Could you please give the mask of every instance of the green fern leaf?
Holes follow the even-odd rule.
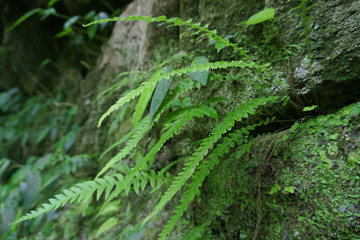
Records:
[[[133,150],[141,139],[142,139],[146,132],[148,132],[149,128],[148,124],[149,118],[149,116],[147,116],[133,129],[136,129],[130,140],[129,140],[124,148],[117,154],[109,160],[109,161],[98,174],[95,179],[97,178],[117,163],[119,162]],[[108,150],[104,152],[106,153]]]
[[[210,239],[210,235],[209,234],[205,234],[204,236],[204,232],[206,231],[206,227],[212,222],[209,221],[205,223],[197,227],[196,227],[187,233],[181,240],[189,240],[206,239]]]
[[[94,102],[98,101],[98,100],[106,95],[108,95],[117,90],[122,88],[124,86],[129,82],[129,78],[127,77],[125,77],[125,78],[109,87],[96,96],[96,99],[95,97]],[[122,73],[115,77],[115,79],[116,79],[120,78],[117,76],[121,76],[120,77],[124,75],[129,74],[129,72],[124,73],[126,74]]]
[[[129,185],[136,174],[145,167],[148,162],[153,159],[163,146],[167,140],[168,140],[178,133],[179,130],[195,117],[199,118],[203,118],[206,114],[207,111],[199,107],[189,110],[187,115],[183,118],[179,119],[172,124],[168,129],[161,137],[159,140],[150,150],[137,164],[132,170],[125,178],[124,181],[120,182],[107,200],[110,201],[114,198],[118,196],[123,189]]]
[[[78,203],[85,203],[87,199],[91,198],[92,194],[96,191],[100,191],[100,195],[105,187],[106,188],[112,190],[113,186],[119,183],[119,179],[123,178],[121,174],[117,174],[112,177],[107,177],[103,179],[99,179],[94,181],[89,181],[82,183],[77,184],[69,189],[63,190],[63,194],[58,194],[53,198],[49,199],[49,203],[45,203],[41,205],[38,209],[32,211],[14,222],[12,223],[14,224],[31,219],[48,212],[53,209],[58,209],[56,208],[62,207],[68,202],[72,203],[76,201],[76,199]]]
[[[167,94],[165,98],[158,109],[155,113],[154,117],[154,122],[157,122],[165,111],[166,110],[168,109],[173,100],[174,99],[181,93],[190,91],[192,88],[193,90],[194,82],[190,80],[186,80],[181,82],[173,89],[172,89],[170,94]]]
[[[208,153],[208,152],[213,146],[221,137],[222,135],[231,130],[235,123],[235,121],[239,121],[243,118],[247,118],[249,114],[255,114],[255,109],[262,105],[264,105],[270,101],[274,101],[277,97],[270,97],[268,98],[259,98],[250,100],[246,103],[237,108],[232,112],[228,113],[224,120],[212,130],[209,137],[202,140],[199,147],[185,164],[184,168],[174,180],[174,181],[161,198],[160,202],[156,205],[154,209],[143,221],[142,226],[148,221],[164,207],[166,203],[170,201],[173,197],[182,187],[185,183],[193,174],[197,166],[200,162]]]
[[[41,12],[42,11],[44,10],[40,8],[36,8],[34,9],[33,9],[29,11],[23,15],[13,24],[11,24],[13,25],[6,30],[6,31],[10,31],[17,27],[19,25],[27,19],[36,14]]]
[[[236,44],[230,43],[228,39],[223,38],[217,34],[216,30],[209,30],[207,25],[203,26],[199,23],[192,23],[192,19],[185,21],[177,17],[168,19],[166,16],[153,17],[149,16],[136,16],[132,15],[132,16],[121,18],[117,17],[97,20],[83,25],[85,28],[94,24],[100,24],[108,22],[119,21],[129,21],[144,20],[148,22],[146,23],[163,22],[169,24],[169,27],[182,26],[187,28],[183,34],[185,34],[191,30],[197,30],[192,34],[197,35],[201,33],[205,33],[205,34],[209,40],[216,40],[218,45],[221,45],[223,49],[223,47],[231,47],[239,51],[242,55],[246,55],[247,51],[244,51],[243,48],[237,46]]]
[[[150,87],[145,89],[142,93],[136,106],[133,118],[133,126],[135,127],[140,120],[150,100],[156,86],[157,86],[155,83],[154,85],[150,85]],[[155,72],[151,78],[150,78],[149,82],[158,77],[158,72]],[[152,118],[151,112],[150,113],[150,122]]]
[[[114,217],[112,217],[108,219],[102,224],[101,224],[97,231],[94,237],[98,239],[101,235],[110,230],[117,225],[119,225],[119,220]]]
[[[171,232],[175,226],[178,221],[186,210],[188,206],[200,192],[200,188],[205,179],[213,168],[219,163],[219,157],[222,157],[229,152],[230,148],[234,148],[236,144],[240,139],[244,138],[244,135],[248,135],[250,130],[254,130],[258,126],[263,125],[267,125],[270,121],[268,118],[265,122],[261,122],[257,124],[246,126],[246,127],[229,134],[229,137],[225,137],[222,143],[217,145],[207,159],[198,167],[198,171],[195,172],[192,177],[192,181],[184,193],[180,201],[180,205],[176,207],[174,214],[170,219],[159,236],[159,239],[165,239]],[[238,151],[238,157],[246,152],[248,152],[254,141],[250,141],[250,142],[242,145]]]
[[[160,139],[150,151],[146,154],[142,160],[140,160],[130,173],[125,177],[124,181],[120,182],[112,193],[107,200],[109,201],[118,196],[123,189],[129,185],[136,174],[145,166],[147,162],[151,160],[162,147],[168,139],[172,138],[177,132],[178,130],[186,124],[186,122],[184,121],[179,120],[165,133],[162,135]]]
[[[98,123],[98,127],[100,127],[104,119],[110,114],[114,111],[121,107],[124,103],[128,102],[134,98],[138,96],[148,88],[153,88],[156,83],[163,79],[168,79],[172,76],[186,74],[191,72],[195,72],[199,71],[200,72],[207,71],[212,69],[227,68],[231,67],[252,68],[265,68],[269,65],[264,65],[258,66],[255,62],[233,61],[229,62],[225,61],[220,61],[218,62],[192,65],[192,66],[174,70],[168,73],[161,74],[161,70],[159,70],[153,75],[149,81],[144,82],[141,86],[136,89],[131,91],[125,96],[121,98],[104,113],[100,118]]]
[[[140,127],[138,126],[142,126],[146,123],[145,120],[142,120],[137,126],[133,128],[124,136],[119,140],[106,149],[100,156],[98,159],[99,162],[109,151],[110,151],[121,144],[127,140],[132,136],[134,135],[134,133],[138,131]]]
[[[129,92],[128,94],[121,98],[104,113],[101,117],[98,124],[98,127],[100,127],[103,120],[111,113],[116,110],[120,107],[125,103],[142,94],[144,91],[148,91],[148,89],[153,89],[156,85],[156,84],[161,78],[160,76],[162,71],[158,69],[158,71],[154,73],[150,79],[146,82],[142,84],[136,89]]]

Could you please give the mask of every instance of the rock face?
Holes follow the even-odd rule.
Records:
[[[338,105],[339,106],[358,99],[360,91],[359,79],[360,73],[359,63],[360,41],[359,39],[360,27],[359,21],[354,20],[360,18],[360,1],[309,1],[308,5],[317,4],[307,13],[311,19],[308,24],[310,30],[309,35],[309,48],[311,60],[312,76],[311,80],[309,68],[309,62],[307,58],[307,50],[290,60],[291,64],[291,71],[294,77],[295,86],[299,94],[310,94],[313,82],[315,87],[315,91],[320,104],[324,106]],[[304,36],[299,40],[300,34],[304,31],[303,27],[297,27],[303,18],[292,14],[298,14],[300,10],[289,13],[289,4],[284,4],[284,1],[273,1],[273,5],[280,10],[278,21],[280,31],[278,37],[281,42],[293,44],[300,44],[304,42]]]
[[[337,107],[356,100],[360,93],[360,87],[359,80],[360,72],[358,55],[360,51],[359,35],[360,23],[356,21],[360,16],[360,3],[354,0],[345,2],[339,1],[320,1],[307,13],[312,19],[308,22],[310,43],[310,60],[308,59],[306,46],[301,47],[296,56],[291,56],[288,60],[275,62],[273,66],[283,80],[293,87],[285,90],[291,95],[297,95],[300,105],[318,104],[324,108]],[[306,37],[301,35],[304,31],[304,27],[298,25],[303,21],[303,17],[298,15],[302,9],[289,11],[299,4],[295,1],[289,1],[274,0],[262,2],[256,1],[237,1],[229,0],[221,1],[199,0],[192,1],[186,0],[178,1],[174,0],[164,1],[153,1],[135,1],[130,4],[122,16],[137,15],[147,15],[154,16],[165,15],[169,17],[180,16],[183,20],[192,18],[194,22],[208,23],[210,29],[217,29],[218,33],[223,36],[237,33],[241,29],[236,24],[244,21],[253,14],[266,7],[272,7],[276,9],[276,19],[272,24],[266,23],[250,27],[244,31],[251,39],[262,38],[272,32],[271,43],[280,50],[290,45],[303,46]],[[144,22],[118,22],[115,27],[111,38],[105,48],[103,56],[95,70],[83,81],[82,96],[95,96],[108,87],[111,81],[117,73],[142,70],[146,69],[153,50],[162,45],[160,38],[168,43],[170,38],[175,42],[180,42],[182,48],[188,51],[187,40],[179,39],[178,30],[171,30],[164,28],[157,28],[155,24],[148,25]],[[85,99],[81,99],[84,111],[80,116],[81,123],[90,110],[85,103],[90,103]],[[93,111],[92,122],[88,126],[94,126],[99,113]],[[98,109],[105,109],[112,101],[104,103],[102,99]],[[311,7],[311,1],[306,4]],[[311,63],[311,76],[309,68]]]
[[[356,100],[360,93],[359,77],[360,73],[359,62],[360,43],[359,37],[360,25],[358,21],[360,13],[360,1],[308,1],[307,6],[316,5],[308,11],[308,15],[311,19],[307,24],[310,31],[308,35],[310,42],[309,47],[311,59],[309,63],[306,46],[288,60],[289,64],[281,62],[272,66],[284,76],[291,77],[296,89],[296,94],[302,95],[309,100],[308,104],[316,102],[312,89],[314,85],[319,104],[325,107],[338,106]],[[266,25],[252,27],[245,33],[254,39],[273,34],[271,44],[280,49],[290,45],[301,45],[305,43],[306,36],[301,35],[304,31],[304,26],[299,26],[303,20],[303,16],[299,16],[301,9],[289,11],[300,3],[296,1],[272,0],[263,2],[259,1],[234,1],[230,0],[218,1],[203,0],[191,1],[183,0],[181,4],[180,16],[185,19],[192,18],[196,21],[200,21],[204,24],[209,23],[211,29],[217,29],[223,36],[234,34],[240,30],[236,24],[246,20],[253,14],[266,7],[272,7],[276,9],[276,19],[273,25]],[[312,77],[310,74],[309,65],[311,61]]]
[[[308,1],[307,6],[316,3],[307,13],[312,19],[306,24],[310,30],[307,36],[301,35],[304,31],[304,26],[299,26],[304,17],[298,15],[301,9],[290,11],[300,3],[298,1],[272,0],[265,1],[225,0],[221,1],[203,0],[166,0],[138,0],[131,3],[121,16],[142,15],[178,17],[185,19],[193,18],[193,22],[209,23],[209,29],[217,29],[221,36],[241,34],[233,38],[232,41],[242,41],[246,48],[266,43],[271,49],[278,50],[262,57],[273,58],[273,68],[278,78],[287,83],[286,92],[302,107],[317,104],[324,110],[333,109],[358,100],[360,95],[360,69],[359,65],[360,41],[360,2],[355,0],[345,1]],[[238,167],[239,161],[235,159],[221,164],[210,177],[204,188],[204,194],[208,196],[201,206],[203,213],[198,213],[196,208],[189,210],[198,216],[191,220],[197,225],[205,219],[213,219],[212,228],[219,238],[228,239],[237,238],[250,239],[252,235],[274,237],[273,239],[286,239],[290,236],[294,239],[306,231],[294,227],[297,223],[298,215],[290,219],[291,212],[279,211],[284,207],[287,211],[294,210],[308,220],[321,224],[332,224],[329,231],[325,226],[320,235],[309,233],[308,237],[342,236],[347,233],[334,231],[334,227],[343,227],[348,225],[336,225],[336,221],[324,222],[311,219],[312,215],[305,212],[306,206],[313,207],[315,212],[319,209],[325,211],[320,202],[325,199],[319,196],[315,205],[308,205],[307,201],[318,196],[314,193],[307,194],[311,184],[305,186],[294,182],[298,176],[295,168],[298,160],[304,166],[315,167],[319,156],[328,168],[330,174],[339,174],[332,167],[336,165],[346,169],[348,149],[352,154],[359,150],[359,141],[351,137],[346,144],[351,144],[351,148],[341,146],[336,153],[332,152],[336,140],[340,145],[347,137],[346,128],[339,130],[337,124],[330,126],[333,130],[317,129],[320,133],[309,140],[304,132],[301,132],[303,140],[299,141],[294,134],[290,136],[295,145],[283,145],[279,151],[276,145],[266,151],[271,161],[267,160],[262,174],[267,176],[261,179],[254,173],[263,150],[260,145],[254,152],[253,159],[248,159],[246,168]],[[125,134],[131,127],[131,113],[127,112],[122,124],[117,124],[117,133],[110,137],[101,129],[94,135],[93,130],[100,115],[134,84],[131,80],[110,95],[106,95],[91,105],[91,100],[113,84],[114,77],[121,72],[144,70],[154,61],[153,50],[172,42],[178,47],[189,52],[193,49],[185,38],[178,37],[184,29],[160,29],[142,22],[118,22],[97,67],[82,82],[82,93],[79,102],[82,110],[77,117],[84,126],[82,141],[76,151],[83,152],[90,148],[98,153]],[[236,25],[265,7],[272,7],[276,9],[276,20],[242,29]],[[282,160],[295,153],[302,141],[315,142],[318,147],[331,143],[328,148],[316,152],[310,143],[302,149],[303,156],[285,165]],[[261,181],[264,185],[261,195],[273,191],[264,203],[263,216],[259,207],[255,204],[258,191],[250,188],[256,188],[255,181]],[[358,216],[359,206],[349,200],[347,204],[330,205],[339,209],[352,209],[351,214]],[[237,91],[229,91],[216,82],[207,94],[212,94],[216,90],[231,94]],[[246,178],[240,173],[249,174],[248,185],[237,182],[239,178]],[[222,175],[224,170],[242,168],[232,175]],[[327,130],[331,137],[319,140],[320,134]],[[341,156],[341,163],[326,165],[330,161],[335,161],[336,156]],[[336,199],[344,192],[332,193],[327,198]],[[307,222],[302,222],[305,229],[312,229],[316,224],[312,225]],[[225,177],[230,185],[224,186],[217,183]],[[352,116],[352,127],[356,129],[356,112]],[[273,141],[284,136],[270,134],[269,138]],[[255,200],[246,204],[239,203],[243,198]],[[357,172],[359,166],[355,164],[351,171]],[[258,222],[267,221],[264,226],[259,228]],[[280,199],[284,201],[280,203],[266,202]],[[239,224],[238,217],[249,222]],[[239,190],[233,190],[231,186],[244,187]],[[236,84],[230,81],[231,89],[236,88]],[[258,138],[266,144],[267,137]],[[300,175],[307,181],[311,181],[308,176]],[[359,231],[352,222],[349,226],[354,227],[354,231]],[[289,49],[296,54],[285,54]],[[309,45],[305,44],[307,38],[311,39]],[[289,207],[293,202],[297,206],[293,208]],[[272,223],[271,214],[276,214]],[[284,181],[283,174],[289,178]],[[305,158],[306,154],[310,154],[309,159]],[[250,42],[243,39],[245,35]],[[272,156],[276,150],[277,157]],[[114,121],[115,115],[109,118]],[[325,213],[321,216],[330,217]],[[162,54],[161,59],[167,58]],[[284,173],[287,168],[290,172]],[[358,223],[358,217],[354,222]]]

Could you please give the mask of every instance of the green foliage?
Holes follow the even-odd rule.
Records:
[[[159,108],[167,93],[169,89],[170,85],[172,81],[172,77],[168,78],[170,79],[161,79],[159,83],[157,84],[151,103],[149,113],[150,118],[149,121],[151,123],[155,114]],[[172,69],[170,67],[163,69],[163,73],[170,72]],[[137,104],[140,104],[140,100],[139,103]],[[147,105],[145,104],[144,104],[145,106]]]
[[[19,25],[26,20],[32,16],[42,11],[43,11],[43,10],[39,8],[34,8],[36,9],[33,9],[26,13],[17,20],[11,27],[6,30],[9,31],[10,31],[17,27]]]
[[[115,125],[122,124],[125,113],[133,111],[133,128],[103,152],[99,160],[120,149],[106,162],[93,181],[79,169],[87,163],[89,155],[74,155],[72,149],[79,129],[73,118],[77,110],[76,106],[62,105],[63,98],[32,97],[26,101],[17,88],[0,94],[0,164],[1,182],[7,185],[0,187],[1,237],[16,238],[16,232],[24,229],[30,235],[40,232],[44,237],[56,239],[65,237],[49,234],[51,224],[56,221],[62,224],[68,238],[79,238],[73,226],[87,218],[92,222],[86,222],[90,237],[114,239],[137,239],[146,235],[145,231],[154,227],[157,217],[168,221],[159,235],[159,239],[211,239],[211,229],[227,231],[229,235],[219,234],[213,238],[233,238],[250,239],[254,229],[259,228],[268,235],[262,237],[271,239],[296,238],[300,235],[310,239],[356,239],[359,232],[359,141],[359,104],[344,109],[338,114],[322,116],[304,123],[297,122],[288,131],[256,137],[255,128],[269,123],[270,119],[263,120],[265,105],[276,102],[278,98],[272,97],[274,81],[281,81],[271,73],[270,64],[262,64],[257,55],[251,55],[238,43],[233,43],[232,37],[220,37],[217,32],[190,20],[184,21],[178,18],[131,16],[124,18],[116,18],[100,20],[88,24],[87,33],[90,39],[94,38],[97,26],[111,21],[125,21],[144,20],[150,23],[160,22],[170,27],[183,26],[185,34],[208,40],[210,46],[214,46],[217,53],[227,47],[235,54],[226,62],[206,49],[200,51],[202,56],[193,56],[191,52],[185,55],[186,61],[179,63],[172,57],[146,72],[120,73],[114,79],[115,83],[97,96],[93,102],[131,85],[131,90],[124,93],[100,118],[98,127],[104,123],[105,118],[115,111],[119,112],[110,125],[108,135],[114,133]],[[54,37],[70,36],[77,30],[76,24],[94,19],[94,11],[83,17],[77,16],[66,17],[63,30]],[[51,15],[59,16],[52,7],[58,0],[50,0],[47,9],[33,9],[13,24],[12,30],[33,15],[38,13],[44,18]],[[16,163],[8,157],[8,150],[19,146],[34,154],[24,163]],[[250,17],[244,24],[253,25],[275,18],[275,9],[268,8]],[[309,22],[307,0],[302,0],[297,9],[302,11],[305,40],[305,45],[309,46]],[[234,98],[234,93],[220,92],[219,85],[229,92],[229,86],[235,83],[245,87]],[[181,145],[189,131],[200,138],[196,141]],[[63,191],[39,206],[38,203],[54,192],[48,189],[61,189]],[[61,214],[53,211],[70,203],[80,203],[80,208],[73,209],[69,204]],[[267,56],[270,51],[261,44],[253,49]],[[166,214],[159,215],[167,206],[173,209],[173,214],[169,219]],[[35,147],[44,147],[49,153],[42,155],[36,154]],[[93,197],[106,201],[101,205],[90,205]],[[75,184],[70,174],[77,173],[82,180]],[[236,221],[225,213],[229,210],[236,212]],[[303,108],[304,113],[316,109],[317,105]],[[31,208],[37,209],[21,217],[22,212]],[[269,44],[276,31],[264,41]],[[145,218],[140,212],[149,213],[148,208],[154,208]],[[209,190],[210,185],[211,193],[204,197],[203,191]],[[146,202],[147,207],[139,206],[138,201]],[[298,219],[292,220],[287,216],[298,215]],[[137,98],[137,105],[127,104]],[[35,218],[46,213],[46,218]],[[174,150],[178,143],[182,149]],[[265,224],[259,226],[263,216]],[[178,235],[179,230],[189,230]],[[219,95],[232,97],[227,100]],[[286,59],[279,53],[278,59]],[[289,52],[290,46],[282,49]],[[22,225],[7,225],[12,222]],[[295,202],[296,197],[303,202]],[[199,204],[193,203],[196,197]],[[31,219],[27,224],[21,223]]]
[[[248,25],[253,25],[269,20],[274,18],[275,14],[275,9],[273,8],[267,8],[253,15],[245,22],[244,23]]]
[[[97,37],[96,33],[104,27],[104,24],[101,29],[97,26],[89,27],[86,32],[78,27],[85,22],[92,21],[106,17],[108,17],[108,13],[102,12],[96,13],[95,11],[91,11],[86,14],[82,16],[77,15],[71,16],[65,15],[57,12],[57,10],[55,7],[57,1],[48,0],[48,5],[46,9],[40,8],[35,8],[30,10],[24,14],[9,27],[6,31],[11,31],[20,25],[31,17],[37,14],[39,15],[41,20],[43,21],[49,17],[53,16],[58,18],[64,20],[63,26],[63,30],[54,35],[54,38],[62,38],[67,36],[78,40],[82,38],[83,35],[85,35],[91,40]]]
[[[137,89],[133,90],[123,97],[121,98],[104,113],[100,118],[98,123],[98,127],[100,127],[105,118],[113,112],[120,108],[124,104],[130,101],[144,92],[147,93],[149,89],[153,89],[158,82],[163,79],[168,79],[173,76],[180,75],[192,72],[203,71],[214,69],[234,67],[249,68],[253,68],[258,67],[266,69],[267,65],[258,66],[253,62],[247,63],[243,61],[233,61],[229,62],[223,61],[219,61],[221,62],[217,62],[202,64],[198,64],[176,70],[173,70],[168,73],[161,74],[161,70],[159,70],[147,81],[141,84]],[[140,100],[145,100],[144,98]],[[145,105],[147,103],[144,101]]]
[[[313,106],[304,107],[303,111],[306,112],[307,111],[311,111],[317,108],[318,106],[317,105],[313,105]]]
[[[9,224],[20,217],[20,213],[36,206],[53,193],[53,189],[58,189],[75,180],[71,176],[88,163],[89,156],[85,154],[81,155],[76,155],[71,152],[78,132],[78,127],[73,120],[77,110],[75,106],[61,105],[62,97],[48,98],[40,95],[36,97],[26,98],[19,89],[14,88],[0,94],[0,169],[0,207],[1,223],[0,236],[4,239],[19,238],[26,235],[30,238],[34,233],[34,229],[49,237],[48,226],[56,221],[56,215],[48,214],[48,222],[36,221],[31,221],[26,224],[12,225]],[[41,147],[45,151],[37,151]],[[29,154],[21,155],[22,151]]]
[[[187,235],[182,238],[181,240],[190,240],[205,239],[210,237],[209,234],[204,234],[205,230],[206,232],[206,228],[210,223],[211,222],[207,222],[203,224],[197,227],[196,227],[190,231],[189,231]]]
[[[192,176],[192,182],[187,187],[180,201],[180,205],[175,209],[174,214],[170,219],[165,227],[159,236],[159,239],[166,239],[175,226],[177,222],[186,210],[189,204],[194,200],[195,196],[200,194],[200,189],[206,177],[215,166],[219,163],[219,159],[228,153],[230,149],[235,147],[236,144],[247,135],[250,134],[248,130],[252,130],[258,125],[250,125],[242,129],[229,134],[229,137],[223,138],[223,142],[218,144],[213,150],[206,160],[204,160],[202,164],[197,167],[198,171],[194,172],[200,161],[196,159],[200,151],[207,151],[206,147],[204,149],[199,148],[192,156],[193,159],[190,159],[188,164],[175,180],[173,184],[173,188],[170,187],[163,197],[160,203],[156,206],[154,211],[144,220],[143,225],[153,214],[154,216],[157,207],[161,208],[165,205],[165,201],[170,198],[166,194],[170,195],[171,193],[175,194],[185,183],[188,178]],[[256,99],[257,101],[252,102],[238,108],[234,111],[228,114],[224,121],[223,128],[220,124],[216,126],[208,138],[204,139],[200,145],[205,147],[206,143],[210,143],[207,147],[212,146],[212,141],[214,142],[218,141],[213,137],[217,135],[220,136],[231,130],[232,126],[231,125],[245,117],[260,105],[264,104],[268,101],[275,100],[270,98],[271,99]],[[247,150],[248,146],[243,144],[242,150]],[[174,189],[179,181],[178,189],[174,190]],[[201,156],[198,159],[203,159]]]
[[[78,203],[83,202],[87,203],[92,197],[92,194],[96,192],[97,199],[99,199],[102,193],[105,191],[105,197],[107,197],[112,189],[118,182],[123,180],[123,176],[119,174],[114,176],[107,176],[104,178],[99,178],[94,181],[89,181],[82,183],[77,184],[73,187],[69,189],[65,190],[63,194],[58,194],[53,198],[49,199],[50,205],[49,203],[45,203],[39,208],[35,211],[32,211],[28,214],[13,222],[16,223],[27,220],[33,218],[50,211],[50,210],[59,208],[64,206],[67,202],[73,203],[77,200]]]
[[[15,223],[22,222],[63,206],[68,202],[76,202],[84,206],[89,206],[94,193],[98,201],[104,192],[105,207],[110,204],[121,194],[130,195],[131,189],[137,194],[145,190],[148,182],[153,189],[152,193],[171,181],[171,185],[167,189],[150,214],[145,218],[140,226],[141,229],[184,187],[184,192],[179,204],[158,239],[164,239],[169,235],[180,218],[194,199],[200,192],[200,188],[211,170],[219,163],[219,159],[237,145],[244,151],[248,150],[249,144],[241,145],[241,139],[246,137],[256,125],[249,125],[239,130],[233,130],[236,122],[243,123],[245,119],[260,112],[263,106],[276,101],[278,97],[265,96],[254,98],[245,98],[241,104],[237,103],[231,111],[219,119],[216,108],[218,103],[225,99],[220,97],[210,98],[199,104],[185,103],[184,95],[202,86],[207,85],[211,71],[220,72],[233,68],[237,68],[251,76],[264,74],[270,70],[268,64],[259,64],[253,61],[241,47],[218,35],[214,31],[208,30],[207,26],[202,27],[198,24],[176,18],[168,19],[164,16],[158,17],[131,16],[124,18],[116,18],[95,21],[85,26],[113,21],[125,21],[144,20],[148,22],[164,22],[171,26],[183,26],[193,30],[191,34],[195,36],[205,36],[211,41],[216,41],[215,47],[218,52],[225,47],[230,47],[247,60],[220,61],[210,62],[207,57],[195,57],[189,67],[187,63],[174,69],[170,66],[166,66],[165,70],[154,68],[148,80],[144,80],[136,89],[130,91],[119,99],[99,118],[98,127],[104,123],[105,118],[139,96],[133,117],[133,129],[122,138],[107,149],[100,157],[101,159],[110,151],[126,142],[121,151],[109,160],[94,180],[79,183],[57,195],[39,208],[18,219]],[[211,130],[206,132],[206,137],[201,139],[192,155],[179,158],[185,165],[175,178],[170,174],[163,174],[178,162],[170,163],[159,172],[152,170],[158,155],[170,139],[176,140],[176,136],[182,133],[196,119],[213,120],[217,122]],[[160,135],[149,144],[149,150],[145,151],[144,156],[136,148],[139,142],[144,139],[145,135],[156,128],[160,129]],[[112,216],[102,224],[95,236],[99,236],[113,228],[119,223],[119,219]],[[189,236],[197,237],[204,227],[195,228]],[[129,165],[121,161],[128,156],[135,160]],[[267,17],[261,14],[257,17],[265,21],[271,14]],[[150,101],[149,114],[142,118],[148,108]],[[109,88],[114,89],[124,85],[120,84]],[[100,95],[104,95],[113,90],[106,90]]]
[[[185,34],[189,31],[195,30],[191,35],[198,35],[202,38],[205,37],[210,41],[216,41],[215,47],[218,51],[218,52],[222,49],[226,47],[230,47],[236,50],[243,55],[247,53],[247,51],[244,51],[242,47],[240,47],[235,44],[230,42],[229,39],[221,37],[217,34],[216,30],[209,30],[207,25],[201,27],[199,23],[192,23],[192,19],[185,21],[179,18],[173,18],[169,19],[165,16],[154,17],[146,16],[138,16],[132,15],[132,16],[121,18],[117,17],[106,19],[101,19],[82,26],[87,27],[91,26],[95,24],[101,24],[114,21],[128,21],[143,20],[148,23],[163,22],[169,24],[169,27],[179,27],[177,26],[187,27],[183,34]]]

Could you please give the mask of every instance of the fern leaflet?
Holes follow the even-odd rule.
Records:
[[[119,162],[133,150],[141,139],[142,139],[146,132],[148,132],[149,128],[148,123],[149,120],[149,116],[147,116],[133,129],[136,129],[135,133],[133,134],[131,138],[126,144],[124,148],[117,154],[109,160],[109,161],[102,169],[98,174],[95,179],[97,178],[117,163]],[[106,150],[104,154],[108,151],[110,150]],[[113,146],[109,147],[112,148]]]
[[[130,130],[126,135],[116,142],[106,149],[100,156],[98,160],[100,160],[110,151],[119,145],[124,142],[132,136],[141,129],[142,129],[142,125],[143,127],[145,123],[146,122],[145,117],[138,125]]]

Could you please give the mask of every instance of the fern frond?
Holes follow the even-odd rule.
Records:
[[[124,78],[117,82],[112,85],[104,90],[96,96],[96,98],[92,101],[95,102],[99,100],[99,99],[105,95],[108,95],[117,90],[121,88],[126,85],[129,81],[129,77],[124,77]],[[135,71],[131,72],[124,72],[117,75],[116,75],[112,81],[113,82],[117,81],[120,78],[127,75],[131,74],[135,74],[139,75],[141,73],[138,71]]]
[[[113,105],[107,110],[107,112],[102,115],[98,123],[98,127],[100,127],[103,120],[111,113],[116,110],[124,104],[124,103],[128,102],[142,93],[148,89],[154,88],[156,85],[156,83],[162,78],[160,77],[162,70],[157,70],[148,81],[142,84],[136,89],[129,92],[128,94],[121,98]]]
[[[198,35],[202,33],[207,36],[209,40],[216,40],[218,44],[220,44],[226,47],[231,47],[239,51],[244,56],[247,52],[241,47],[239,47],[235,44],[230,42],[229,39],[225,39],[218,35],[216,30],[209,30],[208,25],[202,26],[198,23],[192,23],[192,19],[185,21],[177,17],[168,19],[166,16],[153,17],[149,16],[138,16],[132,15],[132,16],[121,18],[117,17],[97,20],[83,25],[85,28],[94,24],[99,24],[108,22],[119,21],[130,21],[145,20],[147,23],[162,22],[169,24],[169,27],[174,27],[178,26],[189,27],[183,32],[185,33],[191,30],[196,30],[194,35]]]
[[[168,79],[172,76],[186,74],[186,73],[200,71],[198,72],[207,71],[211,69],[227,68],[231,67],[250,68],[264,68],[268,67],[268,64],[263,65],[259,65],[254,62],[246,62],[239,60],[241,61],[230,61],[232,62],[222,61],[209,63],[192,65],[192,66],[170,71],[171,72],[161,74],[161,69],[154,73],[152,77],[147,81],[141,84],[138,88],[131,91],[128,94],[121,98],[104,113],[100,118],[98,123],[98,127],[100,127],[104,119],[114,111],[121,107],[124,103],[128,102],[141,94],[146,90],[154,87],[154,85],[162,79]]]
[[[167,95],[158,110],[155,116],[154,122],[158,121],[162,113],[168,108],[171,103],[171,101],[175,98],[182,92],[188,91],[193,88],[193,82],[189,80],[190,84],[185,81],[180,83],[172,90],[171,89],[171,93]],[[146,122],[147,120],[148,122],[149,117],[144,117],[141,121],[137,126],[133,128],[123,137],[118,141],[113,144],[102,153],[98,160],[102,159],[106,154],[117,146],[124,142],[132,136],[136,132],[138,132],[138,129],[144,127]],[[223,101],[225,99],[219,99],[219,101]],[[208,104],[207,100],[204,104]],[[150,125],[149,130],[152,129]],[[117,162],[121,160],[121,159],[117,161]]]
[[[152,191],[159,189],[161,186],[166,185],[170,182],[172,176],[169,174],[165,174],[165,176],[163,172],[156,173],[153,169],[148,171],[140,171],[140,174],[131,181],[134,189],[135,193],[139,195],[141,189],[142,192],[149,183],[151,187],[153,189]]]
[[[118,143],[121,142],[125,138],[131,133],[133,133],[131,138],[126,144],[124,148],[117,154],[109,160],[109,161],[102,169],[97,175],[95,179],[97,178],[117,163],[119,162],[126,156],[136,147],[138,143],[149,130],[150,129],[148,125],[149,120],[149,116],[146,116],[146,117],[142,119],[138,125],[134,128],[125,136],[118,142],[116,144],[116,145],[121,143]],[[102,155],[102,156],[116,146],[113,145],[105,151]]]
[[[131,181],[138,172],[143,169],[150,160],[154,158],[166,142],[168,140],[177,134],[180,129],[187,124],[187,122],[192,120],[196,117],[199,118],[203,118],[207,114],[207,110],[199,107],[189,110],[186,116],[175,121],[161,137],[159,140],[150,150],[137,164],[128,175],[126,175],[125,179],[117,185],[116,189],[113,191],[107,201],[109,201],[118,196],[123,189],[128,186]]]
[[[208,153],[208,152],[213,146],[222,136],[222,135],[231,130],[235,123],[235,121],[239,121],[244,118],[248,117],[249,114],[255,114],[255,109],[262,105],[264,105],[270,101],[274,101],[277,97],[270,97],[266,98],[259,98],[250,100],[244,104],[237,108],[232,112],[228,113],[224,120],[214,128],[210,134],[210,136],[202,140],[199,147],[185,164],[183,171],[179,173],[177,177],[174,180],[171,186],[167,190],[161,198],[160,202],[156,205],[154,209],[143,221],[142,226],[148,221],[162,209],[163,209],[166,203],[170,201],[173,197],[182,187],[185,183],[193,174],[197,166],[200,162]]]
[[[138,125],[130,130],[126,135],[121,138],[121,139],[114,143],[103,152],[98,159],[99,162],[109,151],[110,151],[121,144],[126,141],[132,136],[134,135],[134,133],[138,131],[139,127],[139,125],[141,126],[142,120],[141,123]]]
[[[14,224],[34,218],[42,214],[49,212],[50,210],[57,209],[64,206],[68,202],[72,203],[76,201],[79,203],[83,202],[87,202],[86,200],[92,197],[93,193],[97,191],[97,200],[105,190],[105,195],[108,195],[114,186],[123,180],[124,178],[121,174],[117,174],[111,177],[107,176],[104,178],[100,178],[94,181],[89,181],[82,183],[77,184],[69,189],[63,190],[63,194],[59,194],[54,197],[49,199],[49,203],[45,203],[40,207],[23,216],[19,219],[12,223]]]
[[[249,130],[254,130],[256,126],[268,124],[269,120],[267,121],[252,125],[248,125],[248,126],[229,134],[229,136],[223,138],[223,142],[215,147],[212,152],[204,162],[198,167],[196,172],[192,176],[192,181],[187,188],[180,200],[180,205],[178,205],[174,211],[174,215],[171,217],[162,231],[159,236],[159,239],[165,239],[172,231],[176,224],[188,207],[188,206],[200,192],[200,188],[205,179],[214,168],[219,162],[219,157],[222,157],[230,151],[230,149],[235,147],[239,140],[245,138],[249,134]],[[241,146],[239,151],[243,153],[253,144],[250,142]]]

